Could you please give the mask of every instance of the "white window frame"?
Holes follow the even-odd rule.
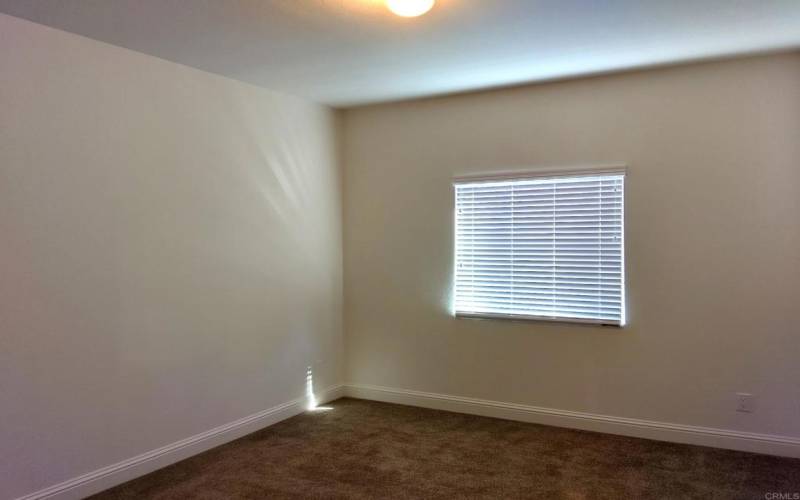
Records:
[[[452,313],[455,318],[522,321],[589,324],[609,327],[624,328],[627,323],[626,302],[627,298],[626,257],[626,228],[625,207],[627,195],[627,166],[617,164],[585,167],[555,167],[495,173],[486,175],[478,174],[457,176],[453,178],[453,251]],[[549,179],[569,177],[600,176],[602,175],[621,175],[625,177],[622,186],[621,229],[621,257],[620,270],[621,276],[620,295],[621,319],[619,323],[601,319],[593,319],[566,317],[476,312],[456,311],[456,300],[458,272],[458,220],[456,187],[461,184],[485,182],[508,181],[536,179]]]

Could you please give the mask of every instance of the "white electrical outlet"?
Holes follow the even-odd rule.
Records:
[[[755,410],[755,404],[756,400],[754,395],[749,393],[736,393],[737,402],[736,411],[744,413],[753,413]]]

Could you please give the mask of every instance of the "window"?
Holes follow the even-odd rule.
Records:
[[[455,249],[455,312],[456,316],[553,320],[620,325],[625,323],[624,270],[624,171],[510,179],[467,180],[455,182],[456,210]]]

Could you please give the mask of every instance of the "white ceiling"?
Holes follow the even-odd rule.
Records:
[[[345,106],[471,90],[735,54],[800,47],[800,0],[440,0],[428,15],[411,20],[389,15],[381,0],[0,0],[0,12],[23,18],[180,63],[335,106]]]

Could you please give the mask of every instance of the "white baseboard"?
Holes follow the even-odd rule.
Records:
[[[149,473],[254,432],[301,413],[306,410],[306,397],[294,400],[268,409],[185,439],[63,482],[19,498],[18,500],[71,500],[83,498]],[[321,392],[316,395],[320,404],[340,398],[344,395],[344,388],[340,384]]]
[[[345,395],[349,397],[393,403],[547,425],[687,444],[790,457],[800,458],[800,438],[676,424],[571,411],[440,394],[358,384],[347,384],[345,388]]]
[[[432,393],[358,384],[333,386],[317,395],[319,405],[344,396],[534,423],[657,440],[800,458],[800,438],[735,431],[594,414]],[[24,496],[16,500],[71,500],[83,498],[149,473],[251,433],[301,413],[305,410],[306,398],[299,398],[160,448],[77,477]]]

